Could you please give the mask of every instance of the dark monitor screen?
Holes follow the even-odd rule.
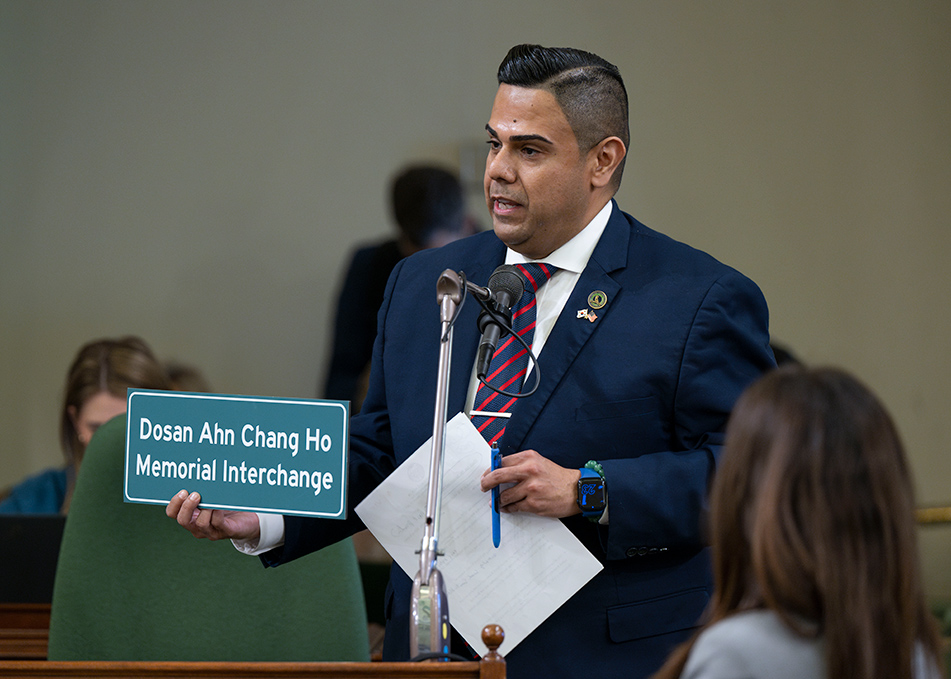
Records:
[[[57,561],[66,517],[61,515],[0,514],[0,603],[51,603]]]

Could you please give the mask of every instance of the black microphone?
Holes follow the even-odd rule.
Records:
[[[496,317],[501,316],[509,327],[511,326],[512,316],[512,309],[518,302],[524,293],[525,281],[518,268],[512,265],[501,265],[491,274],[487,286],[491,296],[486,305],[494,311],[495,315],[483,309],[478,318],[478,326],[482,335],[478,351],[476,375],[480,380],[484,380],[500,338],[508,333],[508,329],[500,325]]]

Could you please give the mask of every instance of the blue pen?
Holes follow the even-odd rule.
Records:
[[[494,546],[498,548],[500,544],[500,519],[499,496],[500,490],[498,485],[492,489],[492,537]],[[496,444],[492,444],[491,453],[491,470],[495,470],[499,468],[501,464],[501,454]]]

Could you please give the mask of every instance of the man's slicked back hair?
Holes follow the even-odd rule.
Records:
[[[607,137],[616,136],[623,141],[626,149],[629,145],[629,120],[627,91],[617,67],[595,54],[574,48],[550,48],[532,44],[523,44],[512,47],[498,69],[498,83],[519,87],[545,90],[552,93],[566,117],[577,139],[580,151],[586,153]],[[611,179],[615,192],[620,184],[624,163],[623,158]]]

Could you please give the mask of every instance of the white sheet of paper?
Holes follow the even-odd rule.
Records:
[[[440,525],[437,566],[446,584],[450,620],[453,626],[478,653],[488,652],[480,637],[485,624],[500,624],[506,637],[500,651],[504,656],[603,568],[601,564],[559,520],[528,514],[501,514],[501,547],[493,547],[490,494],[481,492],[478,481],[491,462],[489,445],[462,412],[447,423]],[[419,572],[419,555],[424,525],[432,440],[426,442],[355,509],[367,527],[411,579]]]

